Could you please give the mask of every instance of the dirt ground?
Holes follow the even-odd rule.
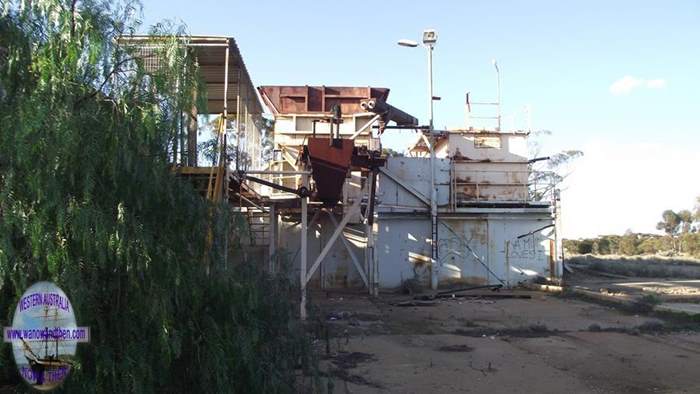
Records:
[[[411,296],[383,295],[376,299],[360,294],[316,293],[312,298],[316,307],[315,317],[329,328],[328,341],[322,332],[315,343],[323,357],[323,368],[333,377],[334,393],[459,393],[700,393],[700,334],[687,326],[681,329],[674,323],[643,315],[628,313],[594,303],[538,292],[502,292],[498,294],[515,294],[531,298],[490,298],[478,296],[442,299],[420,306],[397,306],[402,301],[410,300]],[[486,290],[482,295],[494,294]]]

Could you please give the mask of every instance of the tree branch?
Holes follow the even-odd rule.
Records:
[[[77,109],[80,104],[84,101],[91,98],[95,97],[106,85],[110,78],[114,75],[119,71],[121,66],[127,62],[136,59],[134,58],[125,58],[117,63],[107,76],[98,89],[94,90],[94,91],[87,95],[83,96],[74,103],[73,108]]]

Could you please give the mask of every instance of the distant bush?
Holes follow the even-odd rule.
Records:
[[[632,256],[639,255],[655,255],[672,256],[685,255],[700,258],[700,232],[679,234],[675,236],[667,235],[643,234],[632,233],[623,235],[605,235],[594,238],[578,239],[564,239],[563,246],[568,255],[580,255],[584,254]]]

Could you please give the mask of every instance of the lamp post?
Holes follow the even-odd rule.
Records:
[[[433,50],[437,40],[437,32],[432,29],[427,29],[423,31],[423,44],[426,48],[428,52],[428,98],[429,142],[430,160],[431,182],[430,204],[431,220],[431,287],[433,290],[437,289],[439,274],[438,235],[437,200],[437,192],[435,182],[435,139],[433,112],[433,102],[436,98],[433,94],[433,81],[432,60]],[[400,46],[411,47],[417,47],[419,42],[405,39],[397,41]]]

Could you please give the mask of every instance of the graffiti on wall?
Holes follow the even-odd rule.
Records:
[[[508,252],[508,257],[516,259],[535,259],[539,256],[545,254],[545,249],[542,243],[543,238],[541,234],[536,233],[520,238],[515,238],[510,240]]]

